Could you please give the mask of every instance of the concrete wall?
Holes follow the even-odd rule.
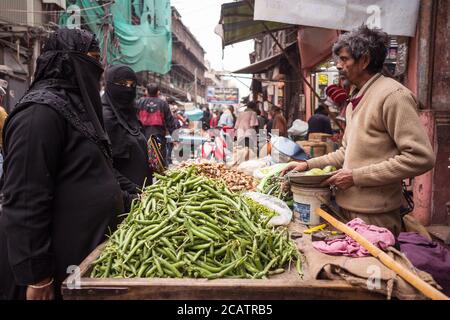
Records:
[[[416,206],[413,215],[422,223],[426,225],[435,224],[447,224],[448,218],[446,207],[446,202],[450,201],[450,171],[447,167],[450,154],[450,14],[450,3],[446,0],[422,0],[418,27],[416,37],[411,40],[409,58],[407,85],[417,96],[421,105],[420,116],[438,158],[434,170],[414,179],[414,199]]]
[[[435,9],[435,25],[434,29],[435,33],[435,43],[432,51],[433,57],[431,99],[431,107],[435,117],[435,141],[437,156],[437,160],[434,173],[434,180],[432,198],[432,211],[431,222],[435,224],[448,224],[448,217],[446,203],[450,201],[450,170],[448,169],[450,154],[450,2],[447,0],[438,0]]]

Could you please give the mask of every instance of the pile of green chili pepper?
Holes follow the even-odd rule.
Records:
[[[245,201],[251,209],[252,213],[261,215],[263,216],[272,217],[277,214],[276,213],[275,211],[257,202],[250,198],[246,197],[245,196]]]
[[[275,197],[283,201],[291,208],[293,207],[293,195],[291,191],[289,190],[290,191],[283,190],[282,181],[281,183],[280,179],[275,175],[268,179],[261,192],[264,194],[270,195]]]
[[[243,196],[231,192],[222,184],[205,177],[196,176],[195,167],[187,169],[169,172],[166,176],[157,176],[158,182],[146,188],[140,198],[134,201],[129,215],[112,235],[100,257],[94,262],[91,277],[102,278],[165,277],[214,278],[265,278],[270,275],[284,272],[287,266],[295,265],[297,270],[301,274],[301,257],[286,227],[273,228],[266,225],[274,213],[261,215],[252,203],[248,204]]]

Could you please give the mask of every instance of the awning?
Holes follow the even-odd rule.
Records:
[[[303,69],[308,69],[312,68],[329,57],[331,56],[333,44],[337,41],[339,34],[340,33],[336,30],[303,26],[299,28],[298,38],[301,60]]]
[[[224,46],[243,41],[253,39],[258,35],[267,31],[263,24],[263,21],[255,21],[253,18],[254,12],[251,6],[245,1],[240,1],[236,2],[228,3],[222,5],[220,22],[215,31],[222,39]],[[292,25],[283,23],[264,21],[264,24],[268,27],[270,31],[276,31],[292,27]],[[252,5],[255,0],[251,0]]]
[[[232,72],[232,73],[245,74],[253,74],[262,73],[266,71],[274,66],[279,63],[280,59],[284,56],[282,52],[279,53],[263,60],[259,61],[241,69]],[[286,46],[285,50],[287,50],[297,45],[297,42],[292,42]]]
[[[420,7],[420,0],[335,0],[332,1],[328,0],[280,0],[274,1],[260,0],[256,0],[254,8],[254,18],[258,20],[263,20],[298,25],[350,31],[364,24],[373,27],[381,28],[390,35],[415,37],[416,28]]]

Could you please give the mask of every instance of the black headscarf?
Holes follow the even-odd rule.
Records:
[[[44,47],[43,52],[37,60],[37,65],[34,80],[26,97],[31,92],[38,90],[51,90],[63,99],[68,97],[71,102],[58,107],[58,111],[79,131],[96,143],[107,157],[111,159],[111,148],[104,129],[100,91],[100,81],[103,69],[99,61],[86,53],[100,53],[99,42],[95,39],[95,35],[85,30],[62,28],[51,34]]]
[[[136,91],[136,87],[130,87],[130,88],[116,84],[117,83],[122,80],[133,80],[136,84],[137,80],[135,72],[129,67],[120,63],[119,65],[114,65],[107,69],[106,78],[106,85],[104,99],[111,108],[120,125],[132,135],[137,137],[140,133],[140,125],[136,113],[135,105]]]

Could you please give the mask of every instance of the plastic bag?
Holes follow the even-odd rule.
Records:
[[[282,225],[287,226],[291,222],[293,215],[292,211],[285,202],[275,197],[256,192],[247,192],[243,195],[262,205],[276,212],[277,215],[271,218],[268,225],[275,226],[280,226]]]
[[[257,170],[261,168],[264,168],[271,165],[270,157],[265,157],[265,158],[246,161],[241,163],[237,168],[237,170],[251,176],[255,176],[254,175],[255,170]]]
[[[298,119],[294,121],[292,127],[288,129],[288,134],[292,136],[306,136],[308,132],[309,127],[308,123],[303,121],[299,119]]]
[[[280,170],[283,170],[287,164],[283,163],[284,164],[275,164],[265,167],[260,168],[254,171],[253,176],[258,179],[261,180],[267,177],[268,176],[270,176],[277,172],[279,168],[283,168]]]
[[[259,191],[263,190],[265,185],[270,178],[274,175],[280,174],[289,164],[290,163],[283,163],[281,164],[277,164],[272,166],[271,165],[270,170],[265,170],[266,174],[264,176],[261,180],[260,184],[257,186],[257,190]],[[265,169],[269,169],[269,168],[265,168]]]

